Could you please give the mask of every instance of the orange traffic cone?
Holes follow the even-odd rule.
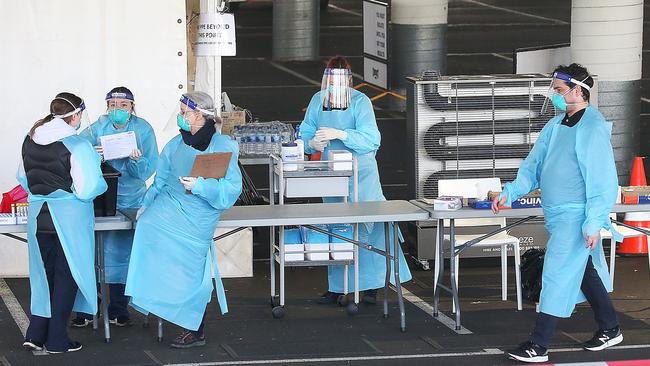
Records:
[[[617,254],[629,255],[648,254],[648,243],[647,236],[640,236],[638,237],[627,238],[618,246]],[[630,186],[646,186],[647,182],[642,157],[635,157],[630,180]],[[635,212],[633,213],[627,213],[625,216],[624,223],[637,227],[650,228],[650,212]]]

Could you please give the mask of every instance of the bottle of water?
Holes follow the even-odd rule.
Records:
[[[262,134],[264,138],[263,154],[264,156],[268,156],[272,151],[272,140],[271,129],[269,125],[264,125],[262,128]]]
[[[281,151],[281,143],[282,145],[281,139],[280,126],[276,124],[271,127],[271,137],[272,145],[271,152],[276,155],[279,155]]]
[[[253,139],[254,145],[254,154],[257,155],[263,155],[264,153],[264,149],[265,141],[262,128],[261,128],[259,124],[258,123],[255,127],[254,132],[254,141]]]
[[[292,142],[292,135],[291,126],[288,124],[282,124],[280,125],[281,137],[281,142],[283,143],[287,143]]]

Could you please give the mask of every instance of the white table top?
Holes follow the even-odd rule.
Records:
[[[95,222],[95,230],[98,231],[125,230],[132,229],[132,224],[131,220],[124,215],[118,211],[115,216],[103,217],[96,217]],[[0,225],[0,234],[9,233],[23,233],[27,232],[27,225]]]

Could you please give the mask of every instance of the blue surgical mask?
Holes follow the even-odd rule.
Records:
[[[554,93],[552,96],[552,104],[559,110],[563,112],[566,112],[567,108],[567,104],[563,96],[564,95],[562,95],[558,93]]]
[[[115,109],[111,109],[108,114],[109,119],[115,124],[118,125],[123,125],[128,121],[130,117],[130,113],[127,111],[122,109],[116,108]]]
[[[191,127],[189,123],[185,117],[180,113],[177,116],[177,124],[179,128],[185,131],[189,132],[191,131]]]

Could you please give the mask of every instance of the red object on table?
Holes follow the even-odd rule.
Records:
[[[617,254],[628,255],[648,254],[648,243],[647,236],[638,236],[640,237],[625,238],[623,242],[618,247]],[[630,179],[630,186],[646,186],[647,184],[643,161],[643,157],[635,157]],[[650,212],[637,212],[626,214],[624,222],[629,225],[637,227],[650,228]]]

